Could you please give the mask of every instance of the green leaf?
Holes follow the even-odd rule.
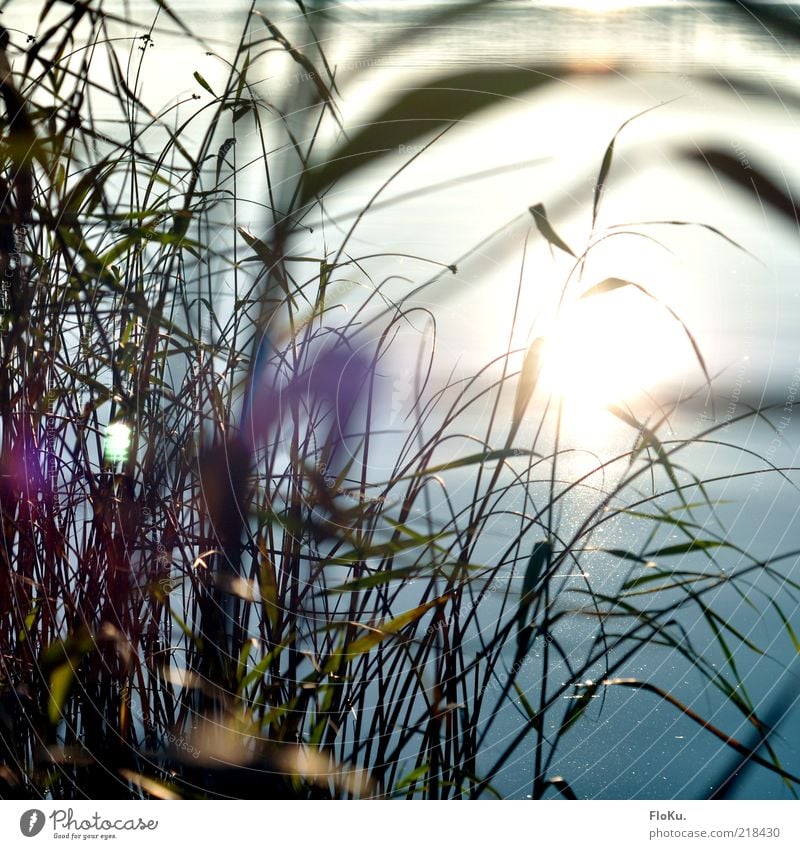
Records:
[[[648,559],[680,555],[687,554],[696,551],[704,550],[721,547],[734,547],[724,541],[710,540],[701,540],[695,539],[688,542],[664,547],[647,552],[644,557]]]
[[[225,139],[225,140],[218,150],[216,160],[216,167],[215,180],[217,184],[219,183],[222,166],[228,153],[236,143],[235,137],[230,137]]]
[[[430,476],[441,472],[473,465],[481,465],[498,460],[504,460],[516,457],[524,456],[537,457],[536,453],[528,450],[508,447],[508,448],[500,449],[468,455],[460,459],[451,461],[427,468],[409,475],[404,476],[398,480],[403,480]]]
[[[519,703],[522,707],[525,714],[530,723],[536,723],[539,717],[539,716],[530,703],[523,691],[518,682],[514,681],[513,686],[518,697]]]
[[[304,54],[290,43],[280,30],[272,21],[262,14],[257,13],[266,26],[273,38],[306,73],[306,77],[314,86],[320,101],[325,103],[333,113],[338,123],[338,119],[332,93],[322,78],[322,74]],[[332,76],[322,53],[322,61],[330,77]]]
[[[326,590],[327,594],[336,594],[349,593],[365,589],[369,589],[395,581],[399,581],[417,577],[421,575],[431,576],[429,567],[413,566],[398,568],[384,569]]]
[[[383,543],[378,543],[350,549],[343,553],[329,556],[324,561],[325,565],[347,565],[374,558],[391,556],[400,552],[419,547],[426,547],[441,553],[446,553],[446,549],[437,544],[438,540],[445,539],[456,531],[444,531],[428,536],[419,536],[409,539],[398,539]]]
[[[57,667],[51,672],[49,680],[48,717],[52,725],[56,725],[62,717],[63,709],[70,692],[74,678],[75,670],[71,659]]]
[[[645,563],[645,559],[641,556],[628,550],[613,548],[600,548],[594,549],[594,553],[600,553],[607,554],[614,557],[625,560],[630,560],[641,563]]]
[[[199,83],[202,88],[203,88],[213,96],[216,97],[215,93],[209,84],[201,74],[196,70],[193,75],[195,80]]]
[[[398,781],[395,789],[400,790],[416,783],[427,774],[430,768],[429,763],[424,763],[408,773]]]
[[[92,650],[95,644],[91,634],[88,630],[83,630],[50,644],[40,654],[40,664],[48,668],[54,668],[71,659],[79,660],[81,656]]]
[[[251,62],[250,52],[248,51],[243,62],[242,68],[240,72],[235,97],[235,103],[238,104],[241,98],[246,82],[247,73]],[[234,117],[234,123],[237,118]]]
[[[245,228],[240,226],[236,230],[243,239],[255,252],[258,258],[264,265],[266,270],[275,276],[285,295],[290,298],[292,305],[296,307],[296,302],[290,291],[288,283],[281,269],[281,263],[283,258],[273,251],[268,245]]]
[[[664,105],[663,102],[645,109],[623,122],[619,127],[612,138],[605,152],[595,185],[593,201],[592,218],[592,228],[594,228],[599,210],[600,205],[613,159],[615,145],[618,137],[624,128],[633,121],[651,111]]]
[[[59,218],[79,214],[84,215],[90,213],[99,204],[104,184],[113,169],[107,162],[102,162],[88,170],[81,178],[76,185],[72,187],[64,199],[59,214]]]
[[[795,651],[800,655],[800,643],[790,623],[780,607],[774,600],[771,604],[778,614],[786,630]]]
[[[246,689],[256,683],[266,674],[270,667],[280,655],[287,645],[278,645],[261,659],[239,683],[237,692],[241,695],[245,693]]]
[[[520,605],[530,605],[533,600],[535,590],[543,571],[549,567],[552,551],[552,547],[549,542],[543,541],[535,544],[523,578]]]
[[[637,454],[648,447],[653,447],[659,461],[664,468],[676,493],[685,508],[687,505],[686,500],[676,475],[674,467],[670,460],[669,456],[654,432],[639,422],[631,415],[621,408],[614,405],[608,405],[607,409],[615,416],[639,432],[640,436],[639,444],[636,450]]]
[[[573,251],[561,238],[555,231],[548,219],[544,205],[540,203],[529,208],[537,228],[542,236],[552,245],[567,253],[572,257],[577,258]]]
[[[277,579],[274,564],[268,555],[266,546],[262,543],[259,547],[261,555],[259,570],[259,589],[262,605],[271,629],[275,629],[278,624],[280,614]]]
[[[337,668],[341,657],[351,660],[360,655],[370,651],[386,639],[395,635],[400,631],[417,620],[434,607],[442,605],[450,596],[442,596],[405,612],[393,619],[385,622],[376,628],[371,628],[368,633],[345,646],[345,650],[336,657],[333,668]]]
[[[654,569],[648,573],[629,579],[622,585],[621,590],[625,592],[660,580],[664,582],[662,586],[654,588],[652,592],[666,591],[687,585],[695,584],[700,581],[714,580],[717,576],[685,571],[669,571]]]
[[[39,614],[39,602],[36,601],[32,603],[31,611],[26,616],[24,620],[23,626],[18,635],[17,640],[18,643],[22,643],[27,639],[33,628]]]
[[[253,647],[253,643],[250,639],[246,639],[243,643],[238,660],[237,667],[237,681],[241,682],[247,676],[247,668],[249,657]]]
[[[558,738],[572,727],[583,714],[589,706],[599,686],[600,682],[595,682],[580,685],[582,691],[580,695],[571,702],[558,733]]]
[[[607,686],[623,686],[650,692],[673,706],[690,719],[711,733],[725,744],[750,760],[790,781],[800,784],[800,777],[785,770],[777,763],[768,761],[758,755],[755,750],[747,747],[728,735],[674,697],[668,692],[648,682],[640,681],[636,679],[614,679],[602,682]]]
[[[595,184],[592,214],[592,226],[594,227],[599,210],[600,204],[613,158],[615,144],[619,130],[615,134],[608,146],[604,154],[597,180]]]
[[[232,123],[236,123],[243,117],[254,109],[253,104],[251,103],[247,103],[234,111],[232,118]]]
[[[517,638],[517,658],[521,657],[527,649],[533,630],[527,620],[530,608],[542,576],[549,569],[552,552],[552,547],[548,541],[542,541],[535,545],[530,557],[524,574],[517,616],[518,633]]]

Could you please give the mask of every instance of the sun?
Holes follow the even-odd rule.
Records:
[[[629,401],[648,393],[664,382],[684,372],[691,364],[691,349],[683,329],[661,304],[632,290],[615,292],[575,302],[564,307],[545,335],[540,383],[544,389],[573,407],[600,408]]]

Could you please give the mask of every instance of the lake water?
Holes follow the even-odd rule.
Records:
[[[595,460],[630,448],[633,433],[603,409],[605,402],[627,398],[644,410],[643,389],[661,401],[677,400],[703,387],[703,375],[688,336],[663,305],[677,313],[700,344],[715,385],[717,420],[741,415],[747,406],[775,402],[777,433],[764,422],[744,422],[725,431],[722,438],[779,466],[797,466],[798,422],[790,407],[800,388],[800,286],[797,281],[800,246],[796,224],[734,183],[724,181],[686,154],[717,149],[789,190],[800,185],[797,157],[799,73],[797,48],[717,3],[667,3],[598,12],[561,5],[509,2],[421,26],[433,5],[357,2],[311,16],[340,82],[343,124],[353,132],[392,98],[430,79],[476,66],[566,66],[575,70],[544,89],[496,104],[452,129],[396,177],[355,231],[347,249],[361,264],[334,290],[343,308],[352,310],[363,290],[383,280],[385,296],[436,315],[435,382],[467,377],[511,346],[516,369],[530,340],[553,329],[557,301],[575,260],[547,245],[534,228],[529,206],[542,202],[561,237],[579,253],[599,234],[624,231],[593,248],[571,295],[609,276],[638,282],[659,301],[632,290],[612,294],[587,325],[578,317],[564,330],[574,347],[556,352],[547,381],[565,386],[564,442],[579,450],[561,469],[573,481]],[[733,759],[707,732],[646,694],[610,690],[553,765],[583,798],[697,798]],[[737,477],[708,486],[734,542],[765,559],[798,546],[800,496],[790,483],[773,475]],[[741,655],[741,674],[765,711],[800,698],[800,686],[792,648],[753,582],[754,611],[734,594],[721,593],[716,602],[742,632],[770,649],[768,658]],[[297,237],[292,252],[315,257],[342,238],[369,197],[429,139],[414,139],[413,146],[394,149],[331,193],[313,234]],[[752,742],[739,714],[720,700],[674,652],[648,647],[626,668],[625,675],[655,681],[745,742]],[[224,73],[221,63],[173,33],[156,33],[143,74],[143,86],[159,92],[165,103],[196,89],[195,69],[215,87]],[[726,446],[691,448],[687,465],[703,479],[764,469],[764,461]],[[221,53],[237,39],[235,3],[214,12],[177,0],[173,7]],[[417,351],[431,347],[431,328],[422,320],[403,330],[387,369],[387,387],[413,379]],[[304,101],[312,84],[270,58],[263,63],[265,93],[288,107]],[[593,187],[606,146],[624,120],[661,103],[621,133],[596,228],[591,229]],[[523,745],[496,784],[503,796],[524,799],[531,791],[533,756]],[[794,709],[781,724],[775,746],[786,769],[800,771],[800,710]],[[784,798],[788,793],[779,780],[753,768],[735,788],[741,797]],[[686,404],[667,426],[678,437],[695,433],[708,423],[710,407]],[[393,397],[381,413],[393,434],[383,448],[389,459],[407,430],[403,397]],[[300,45],[311,40],[292,3],[272,4],[273,19]],[[480,551],[488,562],[515,530],[514,518],[489,526]],[[578,523],[598,496],[586,488],[565,503],[562,530]],[[597,556],[590,574],[596,586],[614,587],[621,575],[618,561]],[[510,706],[495,727],[492,747],[497,751],[519,728],[520,719]],[[618,522],[601,541],[630,547],[643,530]],[[576,620],[558,636],[579,652],[587,636],[586,624]],[[473,480],[465,472],[447,478],[455,499],[468,499]],[[700,227],[636,224],[668,221],[708,222],[747,251]],[[480,432],[488,409],[483,406],[461,422],[466,431]],[[519,437],[531,440],[537,421],[535,403]],[[782,594],[784,610],[800,628],[798,604]],[[535,663],[520,676],[523,687],[536,688]],[[257,155],[246,132],[237,142],[244,154]],[[261,210],[253,206],[251,228],[266,228]],[[511,318],[520,279],[519,320],[512,331]],[[438,273],[435,263],[458,264],[458,274]],[[371,472],[378,480],[387,467],[379,455]],[[131,15],[150,15],[150,5],[136,2]],[[432,278],[431,285],[409,297],[417,285]],[[488,601],[485,616],[500,615]],[[510,417],[510,396],[500,414]],[[798,577],[793,559],[784,568]],[[726,664],[711,647],[713,663]]]

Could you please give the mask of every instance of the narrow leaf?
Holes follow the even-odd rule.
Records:
[[[625,121],[621,124],[612,138],[604,154],[599,173],[595,184],[592,214],[592,228],[594,228],[613,159],[615,146],[618,137],[624,128],[633,121],[664,104],[660,103],[643,110]]]
[[[675,707],[690,719],[710,732],[725,744],[750,760],[790,781],[800,784],[800,777],[792,774],[775,764],[761,757],[754,751],[728,735],[696,713],[667,692],[652,684],[634,679],[615,679],[602,682],[607,686],[621,686],[644,690],[654,694]]]
[[[614,136],[606,149],[595,185],[594,191],[592,215],[592,227],[594,227],[599,210],[600,204],[613,158],[615,144],[619,129]]]
[[[556,233],[548,219],[544,205],[540,203],[529,208],[537,228],[542,236],[552,245],[574,257],[577,258],[573,251]]]
[[[558,733],[558,738],[571,728],[584,713],[589,706],[599,686],[599,681],[580,685],[582,690],[581,694],[571,702]]]
[[[215,93],[209,84],[201,74],[196,70],[193,75],[195,79],[200,85],[203,88],[213,96],[216,97]]]
[[[681,326],[691,345],[696,358],[706,380],[710,387],[711,378],[706,365],[705,360],[698,343],[686,324],[674,310],[665,303],[650,293],[646,288],[634,282],[618,278],[607,278],[589,289],[581,295],[579,299],[591,297],[625,287],[632,287],[664,308],[677,323]]]
[[[608,278],[593,286],[579,296],[579,300],[599,295],[624,287],[631,286],[635,288],[640,288],[635,284],[623,279],[613,277]]]
[[[71,660],[56,667],[50,675],[49,684],[48,715],[50,722],[54,725],[58,723],[62,717],[64,707],[73,683],[75,670]]]
[[[531,624],[527,621],[531,605],[542,576],[549,568],[552,552],[552,548],[549,542],[541,541],[534,546],[523,577],[523,582],[517,614],[517,658],[522,657],[528,647],[533,631]]]
[[[259,547],[261,556],[259,568],[259,592],[264,611],[270,626],[273,630],[277,627],[280,615],[277,580],[275,568],[273,563],[267,552],[266,546],[263,542]]]
[[[552,552],[552,548],[549,542],[543,541],[535,545],[531,555],[523,578],[520,605],[530,605],[533,599],[535,589],[543,572],[549,567]]]
[[[723,541],[694,539],[688,542],[664,547],[647,552],[644,556],[649,559],[687,554],[696,551],[720,547],[733,547]]]
[[[542,351],[545,341],[543,337],[538,337],[531,345],[526,355],[521,371],[515,399],[511,431],[511,439],[516,434],[528,405],[533,395],[540,374],[542,362]]]
[[[372,629],[364,636],[347,645],[343,653],[348,659],[352,659],[361,654],[368,652],[389,637],[395,635],[404,628],[421,618],[425,613],[433,608],[442,604],[447,600],[448,596],[441,596],[431,601],[407,611],[393,619],[383,623],[379,627]]]
[[[771,601],[772,605],[778,614],[786,630],[795,651],[800,655],[800,643],[790,623],[780,607],[775,601]]]

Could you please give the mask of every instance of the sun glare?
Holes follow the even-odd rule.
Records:
[[[631,400],[684,370],[689,363],[687,352],[691,349],[681,328],[660,305],[631,290],[578,301],[566,307],[547,333],[540,380],[544,388],[574,407],[596,408]]]

